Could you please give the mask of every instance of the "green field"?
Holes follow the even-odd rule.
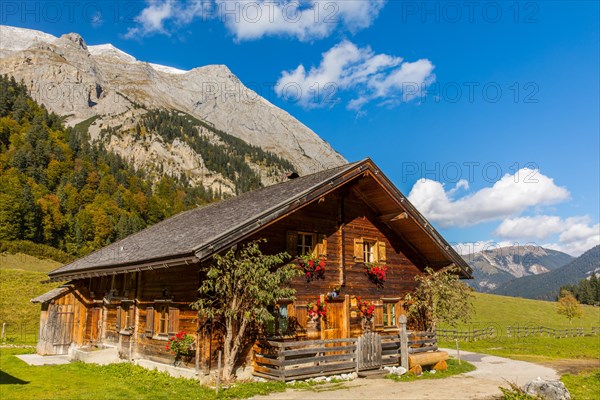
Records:
[[[57,286],[57,283],[40,283],[48,279],[46,272],[58,267],[62,264],[48,259],[41,259],[25,254],[20,253],[14,254],[0,253],[0,324],[5,323],[5,342],[12,343],[36,344],[40,310],[40,305],[30,303],[31,299],[44,293]]]
[[[555,328],[584,327],[588,332],[591,327],[600,325],[600,307],[582,306],[585,315],[570,325],[567,319],[557,313],[555,303],[477,293],[474,299],[475,314],[469,324],[458,326],[458,330],[470,330],[493,326],[499,333],[496,338],[471,342],[461,341],[459,345],[461,349],[536,362],[556,367],[560,371],[570,371],[564,375],[563,380],[576,399],[594,398],[600,386],[600,337],[551,338],[545,337],[511,338],[506,336],[506,326],[543,326]],[[12,355],[20,350],[1,349],[0,357],[1,367],[0,378],[4,381],[22,380],[31,382],[26,385],[0,385],[0,398],[68,397],[73,398],[111,398],[118,397],[153,398],[172,397],[176,395],[209,398],[214,397],[213,392],[205,387],[182,380],[176,380],[127,365],[100,367],[76,363],[63,366],[30,367]],[[38,259],[30,255],[1,253],[0,258],[0,322],[7,322],[7,342],[34,344],[38,327],[39,305],[29,303],[30,299],[44,293],[58,284],[41,284],[47,277],[46,272],[58,267],[60,263],[46,259]],[[225,397],[248,397],[255,394],[283,390],[285,385],[274,383],[242,385],[226,392]],[[107,385],[95,388],[98,376],[103,376]],[[455,341],[439,342],[442,347],[455,347]]]
[[[582,306],[583,314],[582,318],[574,319],[571,326],[566,318],[556,312],[556,304],[552,302],[476,293],[474,300],[475,314],[469,324],[465,324],[455,327],[461,331],[467,331],[489,327],[494,327],[496,334],[494,338],[474,341],[460,341],[460,347],[465,350],[474,351],[532,361],[538,361],[562,359],[600,359],[600,337],[594,336],[561,338],[533,336],[529,337],[508,337],[506,327],[511,326],[529,327],[542,326],[553,328],[564,328],[583,327],[588,333],[591,327],[600,325],[600,307]],[[455,341],[443,341],[439,344],[448,347],[455,347]],[[440,328],[451,328],[445,325]]]
[[[461,325],[457,329],[463,329],[476,327],[497,326],[505,328],[509,326],[543,326],[554,328],[583,327],[587,329],[593,326],[600,326],[600,307],[582,305],[583,317],[579,319],[574,319],[571,326],[567,319],[556,312],[556,303],[552,302],[479,293],[475,293],[474,302],[475,313],[469,325]]]

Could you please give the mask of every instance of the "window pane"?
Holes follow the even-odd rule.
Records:
[[[363,244],[363,257],[365,262],[374,262],[374,242],[364,241]]]
[[[167,307],[165,306],[161,306],[157,308],[157,309],[159,316],[158,333],[161,334],[167,334],[168,332],[168,316]]]
[[[314,243],[313,242],[313,235],[311,234],[307,234],[299,233],[298,236],[298,244],[297,249],[298,255],[306,255],[311,253],[313,248]]]

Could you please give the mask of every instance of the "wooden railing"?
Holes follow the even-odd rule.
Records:
[[[489,328],[475,329],[467,331],[463,331],[447,329],[437,329],[438,337],[442,340],[449,340],[472,341],[483,340],[492,338],[497,337],[498,332],[495,327],[487,327]]]
[[[286,342],[264,341],[259,343],[255,346],[254,369],[254,375],[270,379],[285,381],[310,378],[311,377],[351,372],[356,369],[356,338],[318,340]]]
[[[592,336],[598,335],[598,327],[592,327],[590,331],[586,333],[585,329],[580,327],[578,328],[573,328],[557,329],[540,326],[507,326],[507,336],[521,338],[519,337],[539,336],[543,336],[559,338],[573,337]]]
[[[361,360],[357,360],[357,348],[359,348],[359,339],[355,338],[284,342],[265,340],[257,343],[254,348],[254,375],[275,380],[286,381],[345,373],[356,371],[360,365],[377,368],[384,365],[399,365],[401,360],[401,335],[382,335],[376,342],[378,348],[367,349],[370,355],[360,354]],[[438,350],[436,332],[423,332],[409,331],[407,344],[408,354],[412,354]],[[378,360],[379,366],[370,362],[366,363],[365,359]],[[373,335],[380,336],[371,332],[364,336]]]
[[[408,353],[411,354],[421,353],[431,351],[435,351],[438,349],[437,342],[437,336],[436,332],[426,331],[408,331]]]
[[[449,340],[472,341],[494,339],[501,337],[504,335],[509,338],[540,337],[544,336],[558,338],[589,336],[596,336],[600,334],[600,327],[593,327],[588,330],[581,328],[570,328],[558,329],[541,326],[508,326],[505,331],[500,328],[492,327],[463,331],[448,329],[437,329],[437,334],[441,340]]]

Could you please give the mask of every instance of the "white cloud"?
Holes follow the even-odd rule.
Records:
[[[554,241],[540,244],[540,246],[561,251],[574,255],[578,255],[596,245],[600,244],[600,224],[592,225],[590,216],[581,216],[562,218],[558,216],[544,215],[535,216],[511,218],[505,220],[494,230],[494,235],[507,239],[516,240],[522,242],[526,240],[546,240],[552,237]]]
[[[409,199],[427,218],[443,227],[463,226],[470,226],[485,222],[498,220],[518,215],[527,209],[534,206],[554,204],[568,199],[570,195],[567,189],[556,185],[552,179],[542,174],[537,170],[524,168],[511,175],[505,175],[491,187],[487,187],[457,200],[452,200],[452,190],[447,192],[440,182],[427,179],[421,179],[415,183],[409,195]],[[519,179],[520,176],[532,176],[536,177],[535,181]]]
[[[513,239],[524,238],[529,238],[543,240],[564,230],[565,222],[559,216],[538,215],[536,216],[509,218],[503,221],[494,231],[494,235],[501,237]],[[569,218],[570,221],[575,218]]]
[[[165,27],[165,22],[178,14],[176,10],[178,7],[177,3],[173,0],[157,1],[159,0],[150,0],[148,6],[134,19],[139,25],[129,29],[125,37],[128,38],[133,38],[155,33],[169,34]]]
[[[359,95],[348,103],[348,108],[358,110],[367,103],[375,100],[388,103],[408,101],[421,94],[421,90],[434,80],[433,65],[429,60],[423,59],[412,62],[404,62],[402,58],[383,54],[376,54],[369,46],[360,48],[348,40],[344,40],[323,54],[320,64],[307,71],[304,65],[299,65],[296,69],[283,72],[275,87],[277,95],[289,101],[297,102],[305,108],[326,107],[339,102],[338,92],[349,90],[357,91]]]
[[[302,1],[292,0],[216,0],[220,8],[220,12],[224,17],[226,26],[235,36],[239,40],[252,40],[261,38],[265,36],[291,36],[303,41],[328,37],[337,27],[342,27],[352,32],[369,27],[385,4],[384,0],[356,0],[328,1],[306,0]]]
[[[572,217],[564,219],[558,216],[541,215],[535,216],[510,218],[503,221],[494,231],[494,235],[505,238],[514,239],[518,239],[527,238],[543,240],[549,237],[565,231],[569,227],[589,223],[589,217]]]
[[[373,22],[385,4],[385,0],[232,0],[148,0],[147,5],[135,19],[138,25],[128,30],[126,37],[131,38],[152,34],[169,34],[196,19],[208,20],[213,19],[221,20],[237,40],[253,40],[268,36],[290,36],[302,41],[327,37],[339,28],[352,32],[369,27]],[[167,23],[171,24],[173,28],[166,28]]]

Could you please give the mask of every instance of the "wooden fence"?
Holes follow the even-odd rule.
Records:
[[[558,329],[541,326],[509,326],[505,328],[505,331],[500,328],[492,326],[486,328],[467,330],[469,331],[463,331],[448,329],[437,329],[437,334],[440,340],[449,340],[472,341],[485,340],[498,338],[504,335],[509,338],[540,337],[549,337],[560,338],[590,336],[596,336],[600,334],[600,327],[593,327],[587,330],[583,328],[572,328]]]
[[[28,322],[16,323],[7,323],[3,322],[1,325],[0,339],[0,343],[23,344],[33,345],[37,344],[39,331],[39,325]]]
[[[408,331],[408,354],[413,354],[426,352],[431,351],[435,351],[438,349],[437,342],[437,333],[429,331]]]
[[[358,338],[351,338],[305,341],[282,342],[266,340],[258,343],[254,348],[254,375],[270,379],[285,381],[352,372],[361,369],[379,368],[385,365],[399,365],[401,361],[401,335],[380,335],[376,333],[368,333]],[[437,350],[437,335],[433,332],[422,332],[408,331],[407,336],[407,354],[413,354]]]
[[[266,341],[258,343],[254,349],[254,374],[261,377],[283,381],[298,379],[304,379],[317,376],[345,373],[355,371],[357,362],[356,358],[357,338],[338,339],[285,342]]]

